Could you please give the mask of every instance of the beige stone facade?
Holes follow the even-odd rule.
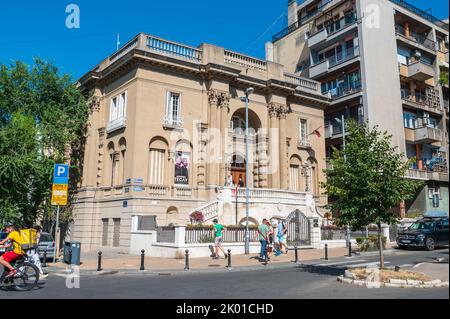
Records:
[[[230,184],[239,184],[239,176],[250,188],[250,215],[255,223],[266,217],[299,209],[309,217],[321,217],[313,206],[326,204],[326,197],[321,195],[320,182],[325,181],[322,171],[325,167],[324,110],[330,99],[321,94],[319,82],[286,73],[283,65],[247,56],[208,44],[191,47],[144,34],[140,34],[113,55],[106,59],[80,79],[82,88],[91,94],[91,110],[83,171],[83,178],[75,206],[75,222],[71,230],[72,239],[80,240],[86,250],[107,247],[128,251],[133,232],[171,224],[185,224],[189,222],[189,213],[200,210],[208,221],[217,216],[223,224],[239,224],[245,216],[244,186],[236,191]],[[255,90],[249,97],[249,155],[247,160],[245,150],[245,103],[242,99],[250,86]],[[249,180],[245,180],[245,165],[248,160]]]

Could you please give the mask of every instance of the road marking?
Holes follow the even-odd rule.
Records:
[[[329,266],[340,265],[354,263],[359,262],[363,262],[368,260],[356,260],[352,261],[347,261],[331,263],[326,263],[314,265],[317,266]]]
[[[367,263],[360,263],[362,264],[349,265],[349,267],[359,267],[370,266],[374,266],[379,265],[379,262],[371,262]],[[384,264],[390,264],[390,262],[384,262]]]
[[[414,266],[412,267],[414,268],[418,267],[423,264],[425,263],[419,263]]]

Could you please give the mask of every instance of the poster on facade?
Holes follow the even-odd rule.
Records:
[[[189,185],[189,154],[187,153],[178,152],[176,155],[175,166],[175,184],[178,185]]]

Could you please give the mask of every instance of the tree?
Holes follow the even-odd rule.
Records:
[[[321,185],[331,200],[327,207],[337,218],[338,224],[349,225],[353,228],[359,229],[373,223],[378,225],[378,239],[380,255],[380,268],[384,268],[381,227],[381,223],[393,224],[397,219],[394,209],[400,205],[401,201],[409,199],[413,197],[417,189],[421,186],[420,182],[405,178],[407,172],[413,159],[405,160],[404,155],[397,151],[397,147],[390,146],[391,134],[379,132],[377,127],[370,128],[365,124],[359,124],[350,119],[347,126],[349,133],[346,138],[346,145],[345,150],[334,149],[329,169],[324,170],[328,181]]]
[[[50,63],[37,59],[32,68],[19,61],[9,65],[0,65],[0,224],[6,221],[14,221],[20,226],[28,226],[40,219],[52,219],[53,211],[50,201],[53,167],[55,163],[70,162],[70,193],[73,194],[80,180],[82,163],[82,149],[88,116],[88,107],[85,98],[69,75],[65,74],[60,75],[58,69]],[[70,218],[71,206],[64,208],[62,216]]]

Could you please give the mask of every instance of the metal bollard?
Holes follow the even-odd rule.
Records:
[[[68,269],[71,274],[73,272],[72,267],[72,251],[70,248],[68,251],[69,267],[69,269]]]
[[[232,269],[231,256],[231,251],[232,250],[228,249],[228,262],[227,269],[230,270]]]
[[[145,270],[144,263],[145,254],[145,250],[143,248],[141,251],[141,260],[140,269],[141,271]]]
[[[101,264],[102,253],[100,250],[98,253],[98,266],[97,271],[102,271]]]
[[[47,252],[45,249],[43,253],[43,258],[42,267],[47,267],[46,263],[47,257]]]
[[[295,258],[295,263],[298,263],[299,259],[298,261],[298,247],[296,246],[294,246]]]
[[[185,251],[185,265],[184,270],[187,271],[189,270],[189,251],[187,248]]]
[[[349,247],[348,245],[349,249],[349,255],[347,256],[352,257],[352,250],[351,241],[349,241]]]
[[[267,266],[268,262],[268,256],[266,251],[265,257],[264,266]]]
[[[325,244],[325,249],[324,247],[325,253],[325,260],[328,260],[328,244]]]

